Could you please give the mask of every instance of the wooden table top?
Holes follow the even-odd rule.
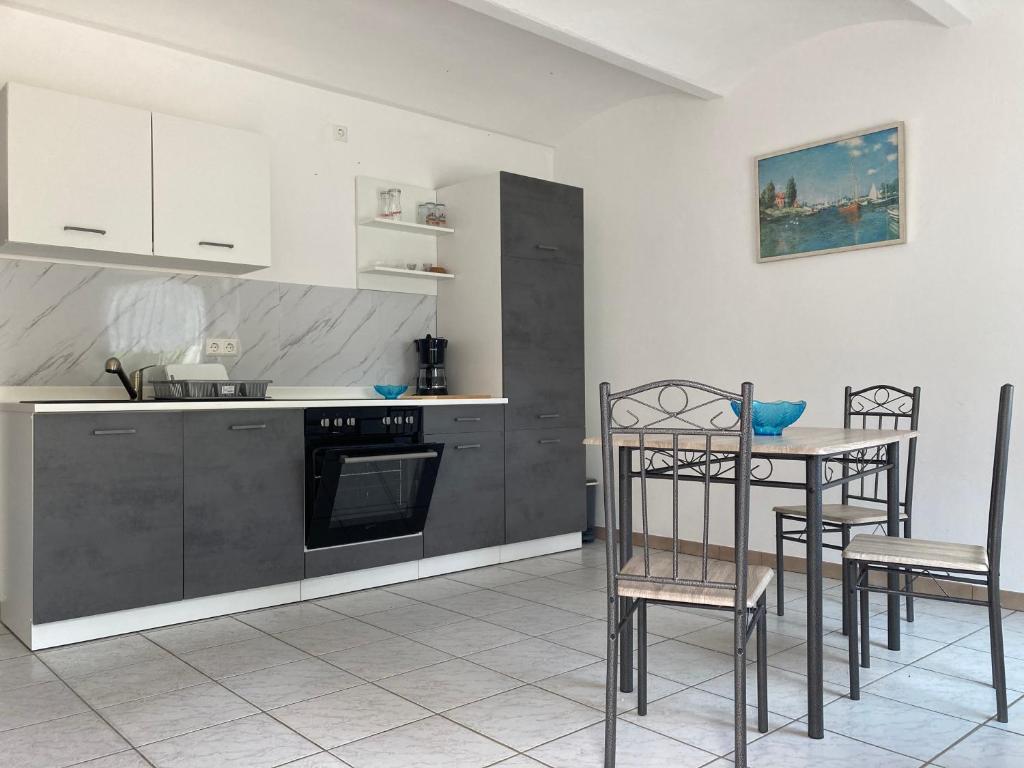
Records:
[[[759,456],[797,456],[830,455],[879,446],[916,437],[919,433],[914,430],[891,430],[803,427],[790,427],[780,436],[753,436],[752,453]],[[737,451],[738,437],[714,437],[711,442],[711,451],[722,452]],[[664,434],[650,434],[645,437],[645,448],[672,449],[672,436]],[[679,450],[704,450],[705,438],[698,436],[679,436]],[[613,444],[617,447],[639,447],[639,436],[630,434],[614,435]],[[601,436],[588,436],[583,441],[584,445],[601,446]]]

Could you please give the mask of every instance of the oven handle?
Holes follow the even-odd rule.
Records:
[[[414,452],[395,454],[389,454],[349,457],[344,457],[344,464],[355,464],[418,459],[431,459],[439,457],[437,451],[424,451],[422,452]]]

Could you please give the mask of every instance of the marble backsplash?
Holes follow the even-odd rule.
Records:
[[[223,362],[234,378],[269,379],[282,386],[366,386],[376,383],[413,383],[417,363],[412,340],[436,329],[435,296],[279,283],[224,277],[160,273],[21,260],[0,260],[0,386],[78,386],[117,383],[103,368],[106,358],[117,355],[128,370],[154,363],[187,362]],[[204,353],[205,338],[239,338],[241,354],[236,358],[207,358]]]

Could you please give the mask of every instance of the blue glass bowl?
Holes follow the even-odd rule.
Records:
[[[386,399],[397,399],[408,389],[408,385],[374,385],[374,390],[379,394]]]
[[[804,412],[806,405],[806,401],[783,401],[765,402],[754,400],[753,405],[752,421],[754,434],[765,436],[777,436],[782,434],[783,430],[797,421]],[[730,405],[736,417],[740,415],[741,405],[740,401],[731,401]]]

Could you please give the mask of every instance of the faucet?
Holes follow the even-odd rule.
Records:
[[[115,357],[111,357],[106,361],[105,368],[105,372],[117,375],[119,380],[126,390],[131,401],[139,401],[143,399],[144,376],[144,371],[149,368],[154,367],[153,365],[144,366],[131,373],[130,378],[126,373],[119,359]]]

